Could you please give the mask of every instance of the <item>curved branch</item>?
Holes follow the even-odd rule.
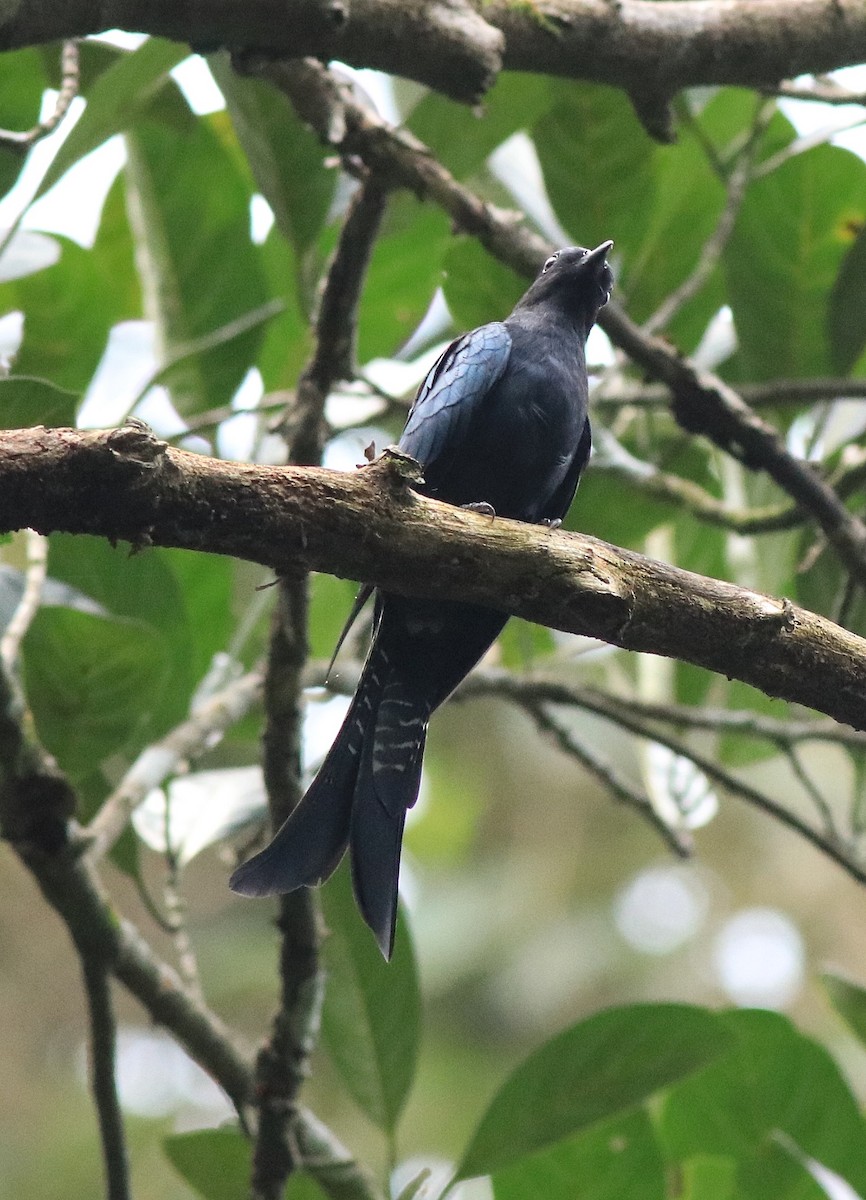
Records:
[[[407,485],[418,478],[416,465],[393,452],[355,474],[301,467],[275,468],[225,462],[169,448],[137,421],[115,431],[15,430],[0,434],[0,531],[32,526],[43,532],[89,533],[142,546],[156,544],[234,555],[288,573],[307,568],[358,580],[395,592],[479,603],[557,628],[600,638],[618,646],[682,659],[752,684],[768,694],[809,706],[859,728],[866,727],[866,641],[822,617],[783,601],[667,565],[587,537],[481,516],[421,497]]]
[[[834,489],[824,481],[813,466],[790,453],[778,431],[759,417],[730,385],[709,370],[703,370],[661,338],[646,335],[616,302],[609,302],[601,312],[598,324],[634,362],[671,388],[673,415],[686,431],[703,435],[751,469],[765,471],[819,523],[825,535],[853,577],[866,583],[866,523],[848,511]],[[309,122],[324,141],[337,147],[345,159],[355,155],[387,186],[402,186],[434,200],[450,215],[458,227],[477,238],[493,255],[519,273],[534,275],[553,248],[519,221],[519,216],[497,209],[454,180],[423,143],[406,131],[393,128],[353,97],[347,86],[318,63],[306,61],[266,65],[262,72],[289,95],[301,117]]]
[[[769,88],[798,75],[825,72],[866,59],[866,12],[860,0],[618,0],[532,0],[526,3],[502,0],[477,6],[463,0],[250,0],[242,5],[212,1],[182,6],[170,0],[116,0],[110,5],[89,0],[56,0],[42,4],[0,4],[0,50],[92,34],[113,26],[189,42],[195,47],[259,48],[293,57],[336,58],[357,67],[371,67],[411,78],[463,101],[477,102],[501,68],[589,79],[625,88],[645,110],[655,98],[659,105],[685,86],[731,84]]]

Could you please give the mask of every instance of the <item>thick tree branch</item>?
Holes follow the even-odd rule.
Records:
[[[482,516],[429,500],[410,490],[411,462],[391,455],[354,474],[311,468],[270,468],[215,460],[166,447],[138,422],[116,431],[16,430],[0,434],[0,531],[32,526],[43,532],[90,533],[140,546],[156,544],[235,555],[288,573],[311,568],[362,581],[399,593],[474,601],[567,631],[598,637],[621,647],[683,659],[753,685],[772,695],[807,705],[861,729],[866,726],[866,641],[806,610],[724,582],[709,579],[585,537]]]
[[[93,0],[61,0],[37,5],[4,0],[0,4],[0,50],[90,34],[112,26],[164,36],[200,47],[259,48],[293,57],[336,58],[357,67],[373,67],[417,80],[458,99],[476,102],[502,68],[597,80],[629,90],[643,110],[660,106],[681,88],[701,84],[735,84],[768,87],[801,74],[822,72],[866,60],[866,11],[859,0],[607,0],[498,0],[480,5],[463,0],[254,0],[241,5],[212,0],[192,6],[165,0],[116,0],[111,5]]]

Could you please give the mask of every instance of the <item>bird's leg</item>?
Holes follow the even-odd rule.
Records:
[[[465,510],[475,512],[488,517],[492,519],[496,517],[496,512],[493,506],[487,502],[482,501],[480,502],[473,502],[464,504],[459,507]]]

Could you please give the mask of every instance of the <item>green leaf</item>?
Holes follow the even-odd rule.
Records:
[[[572,1027],[549,1041],[518,1067],[496,1095],[481,1122],[458,1169],[458,1178],[498,1172],[520,1159],[634,1107],[658,1091],[704,1067],[728,1048],[731,1038],[719,1018],[705,1010],[682,1004],[638,1005],[604,1011]]]
[[[329,981],[322,1016],[323,1036],[329,1052],[351,1095],[372,1121],[382,1129],[392,1135],[412,1083],[417,1059],[420,1022],[420,999],[414,952],[404,912],[399,915],[392,961],[385,963],[371,934],[361,920],[354,903],[348,866],[344,864],[322,891],[322,903],[330,935],[323,944]]]
[[[732,1159],[718,1156],[699,1155],[682,1164],[683,1183],[682,1196],[684,1200],[736,1200],[736,1164]]]
[[[577,1138],[560,1143],[545,1153],[534,1155],[496,1173],[493,1178],[495,1200],[599,1200],[665,1200],[665,1165],[659,1150],[652,1125],[646,1113],[639,1111],[590,1131]]]
[[[845,256],[830,295],[828,310],[828,332],[833,368],[843,375],[854,366],[866,346],[866,218],[858,221],[852,216],[845,232],[850,236],[859,229]]]
[[[333,199],[338,172],[324,166],[325,151],[313,133],[298,118],[289,100],[272,85],[235,73],[226,53],[208,57],[208,63],[223,94],[240,144],[248,159],[256,184],[274,212],[276,224],[285,238],[290,241],[299,257],[316,241]]]
[[[446,300],[455,322],[459,329],[470,329],[508,316],[517,301],[526,289],[528,281],[491,257],[475,239],[461,238],[453,241],[444,258],[444,277],[443,288]]]
[[[0,75],[0,127],[16,132],[25,132],[33,127],[39,120],[42,95],[48,83],[39,51],[31,48],[3,54]],[[0,143],[0,196],[4,195],[13,187],[24,165],[26,154]]]
[[[555,101],[556,95],[544,77],[520,73],[505,72],[500,74],[493,88],[485,96],[482,107],[472,109],[447,99],[438,93],[431,91],[415,106],[407,122],[408,128],[434,151],[438,159],[459,179],[464,179],[479,169],[494,150],[516,132],[529,129]]]
[[[725,202],[725,188],[707,160],[705,151],[693,133],[684,133],[673,146],[657,147],[654,152],[654,186],[648,206],[645,232],[634,254],[626,248],[620,298],[626,302],[635,320],[644,321],[694,270],[708,238],[712,235]],[[690,320],[687,324],[682,316],[674,327],[680,337],[684,334],[689,349],[696,344],[710,318],[723,302],[721,272],[716,277],[716,286],[689,303]]]
[[[768,1144],[780,1131],[804,1152],[845,1178],[861,1195],[866,1194],[866,1125],[852,1093],[825,1048],[799,1033],[784,1016],[764,1011],[738,1011],[718,1018],[736,1039],[729,1052],[696,1077],[680,1084],[664,1099],[660,1129],[669,1155],[684,1160],[700,1155],[727,1157],[739,1161],[736,1200],[794,1200],[805,1175],[786,1152],[771,1171],[767,1162]]]
[[[228,1127],[202,1130],[168,1136],[163,1143],[166,1155],[181,1177],[205,1200],[235,1200],[248,1194],[252,1162],[251,1145],[238,1129]]]
[[[635,116],[629,101],[621,90],[585,83],[559,84],[559,102],[534,125],[532,133],[550,199],[562,225],[579,243],[592,246],[609,237],[614,239],[618,255],[633,253],[642,239],[655,199],[654,146]]]
[[[257,363],[267,392],[294,386],[298,376],[309,356],[312,340],[310,324],[301,306],[298,263],[292,247],[274,225],[259,251],[268,293],[283,300],[283,312],[267,323],[257,359]]]
[[[42,607],[28,632],[23,649],[25,689],[41,740],[73,778],[92,772],[105,758],[124,749],[149,717],[155,698],[161,695],[168,673],[164,646],[156,631],[139,622],[110,619],[66,608]]]
[[[841,975],[826,970],[821,976],[822,981],[834,1007],[861,1043],[866,1044],[866,989]]]
[[[124,210],[122,181],[114,183],[103,210],[103,218],[93,248],[87,251],[74,242],[60,237],[54,237],[62,252],[57,262],[46,269],[0,286],[0,310],[20,309],[24,314],[24,335],[15,362],[16,374],[46,378],[61,387],[84,393],[102,357],[112,325],[140,313],[141,300],[133,262],[132,242]]]
[[[724,259],[743,369],[753,379],[809,376],[832,372],[840,357],[850,359],[854,344],[849,340],[832,351],[828,323],[828,298],[851,239],[851,225],[859,228],[866,218],[866,165],[857,156],[837,147],[822,145],[796,156],[750,186]],[[837,328],[832,336],[843,336]]]
[[[47,380],[25,376],[11,376],[0,379],[0,427],[8,429],[29,427],[41,424],[48,426],[73,426],[80,398],[77,393],[57,387]]]
[[[226,647],[232,630],[232,565],[223,557],[157,548],[133,555],[126,546],[114,547],[104,539],[76,536],[52,535],[49,563],[50,575],[81,590],[115,616],[144,624],[161,635],[170,671],[163,694],[150,697],[155,724],[151,732],[162,733],[186,715],[193,690],[209,667],[214,654]]]
[[[612,472],[590,468],[563,523],[564,528],[589,534],[620,546],[640,549],[647,534],[660,525],[670,522],[677,514],[676,506],[650,497]]]
[[[116,134],[127,129],[167,82],[172,68],[189,56],[189,46],[150,37],[135,51],[121,56],[99,75],[88,92],[86,109],[59,150],[39,186],[37,197],[43,194],[59,180],[71,166]]]
[[[499,648],[503,665],[510,669],[529,669],[554,651],[556,643],[552,629],[512,617],[506,625],[498,640]]]
[[[739,767],[764,760],[778,754],[778,747],[765,739],[749,737],[740,732],[723,733],[719,741],[718,756],[725,765]],[[749,711],[775,719],[784,719],[791,715],[788,705],[738,680],[730,680],[725,689],[727,707],[732,710]]]
[[[249,186],[226,137],[227,117],[223,112],[207,119],[194,119],[173,89],[159,106],[160,120],[148,115],[127,134],[127,184],[150,303],[158,325],[164,363],[183,357],[183,363],[173,369],[172,401],[183,416],[229,402],[254,360],[263,336],[260,324],[193,357],[184,357],[195,339],[213,333],[259,309],[269,298],[260,256],[249,235]],[[219,179],[219,187],[206,186],[206,180]]]
[[[333,576],[316,573],[312,576],[310,587],[310,606],[309,629],[310,653],[313,658],[329,659],[334,650],[358,590],[357,585]]]
[[[376,356],[390,356],[408,339],[425,313],[441,280],[442,258],[451,241],[447,217],[440,210],[401,192],[391,199],[382,234],[374,247],[365,287],[359,322],[359,358],[363,363]]]

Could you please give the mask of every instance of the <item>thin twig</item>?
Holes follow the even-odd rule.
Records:
[[[693,750],[687,743],[658,727],[648,727],[646,721],[622,710],[613,715],[606,697],[590,689],[577,693],[571,693],[570,703],[607,718],[638,736],[657,742],[678,755],[689,760],[710,779],[733,796],[763,811],[794,831],[836,863],[858,882],[866,884],[866,869],[851,849],[833,835],[822,833],[782,804],[730,773],[713,760]],[[524,688],[524,682],[499,673],[495,683],[488,678],[486,688],[482,680],[476,687],[463,685],[456,694],[496,694],[508,699],[528,712],[533,690],[530,680]],[[553,703],[550,687],[543,689]]]
[[[672,852],[683,859],[689,857],[693,849],[692,838],[674,829],[662,820],[647,796],[636,788],[611,764],[595,753],[585,742],[578,739],[552,716],[543,705],[529,702],[521,706],[534,722],[539,731],[549,735],[563,753],[579,762],[589,771],[597,777],[614,798],[634,810],[652,826]]]
[[[866,122],[866,117],[861,115],[855,118],[838,122],[797,138],[755,167],[753,177],[758,179],[770,174],[792,158],[824,144],[840,133],[862,127]]]
[[[762,383],[745,383],[740,385],[738,392],[750,407],[756,409],[792,404],[799,405],[819,401],[866,397],[866,379],[820,377],[811,379],[776,379]],[[671,390],[663,384],[627,383],[593,395],[593,404],[596,410],[605,412],[626,407],[643,408],[669,408],[671,400]]]
[[[7,671],[15,671],[21,644],[39,608],[47,572],[48,548],[48,539],[29,528],[25,533],[26,554],[27,558],[24,590],[16,608],[0,640],[0,657]]]
[[[63,42],[61,52],[61,84],[52,114],[44,121],[38,123],[27,131],[19,132],[0,129],[0,144],[25,152],[31,148],[34,144],[54,131],[67,113],[79,90],[79,52],[77,40],[68,40]]]
[[[714,230],[703,246],[697,262],[692,272],[662,303],[643,325],[644,334],[651,335],[668,326],[678,312],[703,288],[715,269],[730,238],[749,183],[751,179],[755,154],[763,133],[776,111],[775,101],[762,103],[755,116],[748,138],[733,164],[727,180],[725,203]]]
[[[634,719],[647,729],[647,723],[663,723],[682,728],[715,732],[739,733],[746,737],[762,738],[778,746],[795,745],[803,742],[816,741],[840,745],[852,750],[866,750],[866,734],[828,720],[781,720],[748,710],[737,710],[654,703],[617,695],[589,685],[573,686],[556,679],[517,676],[498,670],[481,668],[475,671],[460,686],[456,695],[465,696],[524,692],[535,703],[586,708],[616,723]],[[323,668],[319,666],[319,674],[310,676],[317,684],[322,680]]]
[[[112,1001],[109,973],[101,956],[89,953],[82,947],[81,955],[90,1022],[89,1059],[91,1085],[98,1117],[106,1181],[106,1200],[130,1200],[129,1168],[124,1125],[116,1084],[116,1023]]]
[[[330,391],[338,381],[352,379],[354,371],[358,305],[373,245],[384,215],[387,193],[374,177],[366,177],[356,191],[348,208],[337,248],[327,271],[316,320],[314,353],[299,379],[292,406],[288,407],[280,429],[287,443],[290,462],[295,465],[316,465],[320,464],[325,435],[323,428],[324,406]]]
[[[87,852],[90,862],[95,863],[109,851],[125,828],[133,812],[152,790],[161,785],[184,766],[208,751],[228,728],[239,721],[261,697],[263,678],[260,670],[255,669],[228,685],[196,710],[193,715],[157,742],[143,750],[116,788],[104,802],[85,830],[84,836],[89,843]]]
[[[596,430],[595,439],[599,453],[593,460],[593,470],[608,471],[625,479],[653,498],[675,505],[703,522],[744,535],[766,533],[795,527],[809,518],[798,506],[789,504],[769,505],[759,509],[734,509],[691,480],[659,469],[653,464],[638,459],[622,446],[606,428]]]
[[[851,104],[866,105],[866,92],[848,90],[831,77],[825,76],[815,76],[811,84],[801,84],[791,81],[785,81],[772,91],[774,95],[786,98],[836,105],[847,105]]]
[[[196,955],[189,933],[187,918],[188,907],[181,886],[181,875],[182,869],[179,856],[172,843],[171,828],[171,797],[166,793],[164,812],[165,857],[167,873],[163,888],[163,894],[170,930],[176,953],[179,974],[191,994],[200,1000],[204,999]]]
[[[805,768],[795,746],[789,744],[781,748],[791,768],[803,789],[812,802],[821,820],[827,836],[839,843],[841,839],[831,808]]]

